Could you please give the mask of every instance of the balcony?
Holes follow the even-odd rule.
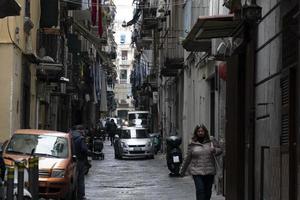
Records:
[[[128,66],[132,64],[131,63],[130,61],[126,59],[127,60],[120,60],[120,64],[119,62],[120,65],[124,65]]]
[[[172,69],[176,70],[178,69],[182,69],[184,65],[184,52],[183,48],[179,39],[182,31],[174,30],[167,30],[167,31],[163,40],[163,43],[165,51],[164,58],[165,56],[165,62],[164,64],[167,69]]]
[[[158,22],[156,18],[156,13],[157,7],[153,5],[147,4],[149,5],[145,5],[143,9],[143,16],[142,25],[142,29],[147,30],[155,28],[157,26]]]
[[[127,79],[120,79],[119,82],[119,84],[127,84],[128,83]]]
[[[39,32],[39,49],[40,55],[38,56],[43,57],[48,56],[52,58],[56,63],[62,63],[62,58],[63,54],[61,46],[62,45],[62,40],[59,29],[51,28],[47,28],[43,29],[40,29]]]

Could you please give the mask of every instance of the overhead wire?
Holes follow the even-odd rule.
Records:
[[[159,4],[163,6],[169,6],[167,7],[171,6],[184,5],[189,1],[201,2],[198,0],[182,0],[182,2],[176,3],[171,3]],[[82,3],[74,1],[75,0],[62,0],[60,1],[72,3],[79,5],[85,4],[86,5],[91,5],[91,6],[94,4],[87,2],[82,2]],[[101,5],[101,7],[127,7],[131,5],[114,4],[116,5]],[[141,5],[137,3],[133,3],[133,5],[138,6],[140,8],[157,8],[157,6],[151,6],[145,5]]]

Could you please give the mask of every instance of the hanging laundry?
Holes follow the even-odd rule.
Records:
[[[96,25],[97,17],[97,0],[92,0],[92,4],[91,17],[92,25],[95,26]]]
[[[102,16],[102,7],[101,3],[102,4],[101,0],[99,0],[98,9],[98,33],[100,37],[102,37],[103,31]]]

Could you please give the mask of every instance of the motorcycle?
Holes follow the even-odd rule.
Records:
[[[167,138],[166,137],[167,150],[167,154],[166,156],[168,169],[172,172],[169,175],[172,177],[179,176],[179,172],[182,161],[182,152],[179,146],[181,143],[181,138],[176,136],[171,136]]]

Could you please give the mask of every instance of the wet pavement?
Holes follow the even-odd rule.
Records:
[[[165,156],[162,154],[156,155],[155,159],[121,160],[114,159],[114,154],[113,147],[107,142],[105,142],[104,148],[105,160],[93,160],[91,169],[89,173],[86,177],[86,195],[88,199],[93,200],[158,200],[156,199],[165,200],[196,200],[194,186],[192,178],[188,176],[181,178],[169,177],[168,172],[169,173],[168,169],[166,165]],[[224,200],[224,198],[219,196],[213,195],[212,200]]]

